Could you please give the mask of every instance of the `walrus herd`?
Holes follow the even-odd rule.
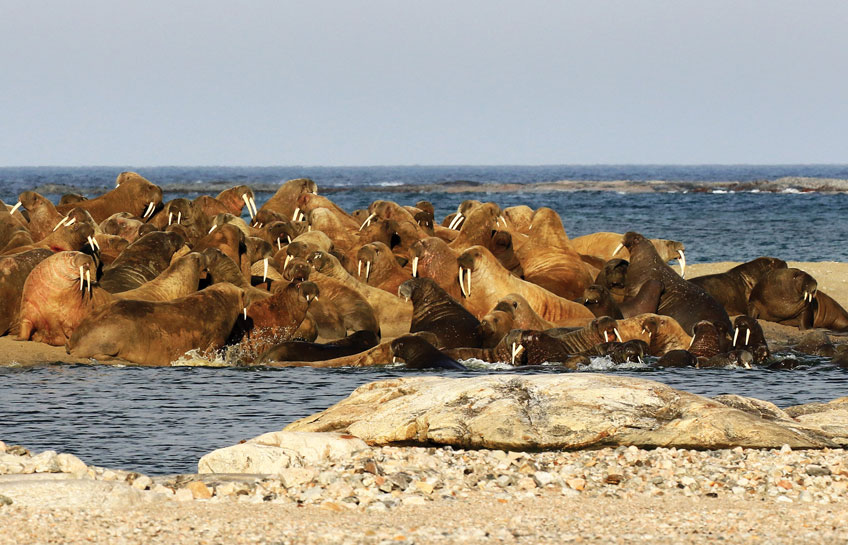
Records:
[[[676,241],[646,238],[638,233],[596,233],[570,240],[557,213],[549,208],[508,207],[468,199],[438,224],[432,203],[422,201],[408,207],[389,201],[374,201],[367,209],[348,212],[318,193],[314,180],[298,179],[287,181],[259,208],[251,188],[241,185],[211,196],[164,201],[162,189],[135,172],[122,172],[113,190],[93,199],[67,194],[56,204],[31,190],[20,194],[17,204],[0,206],[0,334],[61,346],[74,356],[104,361],[116,359],[142,365],[169,365],[191,350],[205,357],[223,354],[235,365],[343,367],[385,365],[397,360],[412,368],[463,369],[462,360],[477,359],[523,366],[557,363],[571,370],[595,356],[608,356],[615,362],[651,360],[660,367],[787,366],[773,359],[758,319],[804,328],[848,331],[848,312],[819,289],[814,278],[774,257],[760,257],[721,274],[685,279],[685,245]],[[679,258],[680,272],[667,264]]]

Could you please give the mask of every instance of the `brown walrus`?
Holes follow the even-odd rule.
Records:
[[[651,356],[661,356],[672,350],[686,350],[691,343],[692,339],[676,320],[668,316],[649,313],[617,321],[617,328],[624,341],[635,339],[643,340],[648,343]]]
[[[391,293],[396,293],[400,285],[411,278],[411,273],[400,266],[392,252],[387,245],[381,242],[372,242],[361,247],[357,254],[358,264],[358,273],[357,278],[362,282]]]
[[[480,346],[483,348],[491,348],[497,345],[509,331],[514,328],[514,321],[511,313],[499,310],[494,310],[480,320],[480,329],[481,341]]]
[[[306,317],[310,301],[314,293],[319,291],[315,285],[308,281],[297,283],[290,283],[267,298],[253,301],[245,310],[246,318],[238,323],[230,338],[231,342],[237,342],[244,359],[252,361],[276,344],[294,339],[299,328]]]
[[[625,259],[629,259],[629,250],[626,252],[616,251],[617,246],[621,243],[625,235],[611,232],[598,232],[570,239],[574,249],[581,254],[594,256],[605,261],[615,258],[616,254]],[[685,250],[684,244],[677,241],[662,239],[649,239],[664,263],[674,259],[682,259],[681,255]],[[686,262],[682,260],[681,265]]]
[[[661,282],[664,288],[660,297],[656,313],[671,316],[688,332],[692,332],[696,323],[702,320],[709,320],[719,329],[719,333],[726,335],[731,329],[731,324],[724,307],[702,288],[685,280],[671,269],[662,259],[651,242],[640,234],[635,232],[627,232],[624,237],[621,244],[630,250],[630,260],[626,280],[626,292],[628,297],[634,297],[648,279],[655,279]]]
[[[557,324],[544,319],[536,313],[524,297],[516,293],[510,293],[500,299],[493,309],[493,311],[502,311],[508,313],[512,319],[513,325],[512,329],[545,330],[557,327]]]
[[[698,358],[710,358],[725,351],[722,348],[723,343],[719,333],[714,324],[705,320],[696,324],[694,330],[694,334],[690,345],[687,350]]]
[[[771,270],[765,273],[754,287],[749,298],[746,314],[754,318],[795,326],[803,330],[812,328],[814,324],[815,311],[813,304],[817,289],[817,283],[814,278],[805,272],[794,268]]]
[[[102,276],[99,280],[100,286],[111,293],[117,293],[137,288],[155,278],[170,265],[173,255],[184,245],[184,238],[177,233],[156,231],[143,236],[128,246],[111,265],[104,267]]]
[[[616,320],[606,316],[594,319],[585,327],[577,330],[566,332],[562,332],[556,329],[547,330],[546,333],[558,339],[569,352],[569,354],[575,354],[585,352],[591,349],[596,345],[617,340],[621,343],[623,340],[618,330],[618,325]]]
[[[155,278],[137,288],[114,294],[117,299],[126,299],[156,301],[167,301],[191,295],[198,290],[200,278],[206,267],[206,255],[196,252],[192,252],[175,260],[171,265]]]
[[[573,247],[564,229],[559,215],[550,208],[542,207],[534,213],[530,229],[531,237],[516,251],[516,255],[522,266],[524,279],[534,283],[561,297],[572,300],[581,296],[586,288],[593,283],[594,274]]]
[[[432,278],[453,298],[459,302],[461,295],[461,290],[456,280],[459,268],[457,261],[457,255],[444,240],[436,237],[428,237],[418,241],[411,246],[409,252],[412,263],[412,277]]]
[[[402,360],[406,367],[417,369],[431,368],[465,370],[466,367],[431,344],[425,339],[420,336],[410,334],[396,338],[390,343],[393,358]]]
[[[25,282],[32,270],[41,262],[47,258],[54,255],[52,251],[45,249],[34,249],[11,256],[0,257],[0,336],[8,334],[18,335],[20,324],[20,311],[22,294]]]
[[[444,348],[467,347],[481,346],[482,340],[479,321],[460,304],[452,298],[434,281],[428,278],[414,278],[406,281],[399,286],[397,295],[412,302],[413,310],[410,332],[429,331],[437,336],[440,346]]]
[[[629,261],[618,258],[607,260],[599,271],[593,283],[603,286],[608,289],[615,301],[620,302],[624,300],[626,293],[626,275],[629,265]]]
[[[304,193],[308,193],[317,194],[317,185],[313,180],[306,178],[300,178],[287,181],[278,188],[274,195],[269,198],[258,211],[269,210],[276,212],[288,219],[292,218],[297,207],[297,200],[300,195]]]
[[[220,283],[185,297],[165,302],[154,302],[129,300],[117,301],[88,317],[74,332],[66,346],[67,352],[75,357],[101,359],[118,358],[142,365],[159,366],[168,365],[190,350],[197,349],[202,353],[208,353],[223,347],[244,307],[243,290],[231,284]]]
[[[562,298],[535,284],[520,279],[509,273],[485,247],[473,246],[461,254],[457,260],[464,279],[459,286],[464,286],[465,297],[462,304],[476,316],[481,317],[494,307],[504,294],[517,293],[524,297],[532,308],[544,319],[559,325],[570,325],[583,326],[595,317],[588,309],[578,303]]]
[[[738,265],[723,273],[702,276],[690,279],[689,281],[703,288],[715,299],[722,304],[729,315],[746,314],[750,294],[757,282],[770,270],[785,269],[788,265],[782,260],[771,257],[760,257],[748,262]]]
[[[735,318],[734,323],[734,329],[731,344],[731,349],[748,349],[753,355],[756,363],[761,363],[770,357],[770,352],[762,328],[757,320],[746,315],[740,315]]]
[[[31,271],[25,282],[21,296],[19,340],[33,340],[56,346],[64,345],[74,331],[84,319],[97,309],[111,302],[113,296],[101,288],[91,284],[96,280],[96,262],[91,256],[78,252],[61,252],[42,260]]]
[[[820,290],[818,290],[815,295],[813,304],[815,311],[813,327],[818,328],[824,328],[836,331],[848,331],[848,312],[832,298]]]
[[[290,341],[277,344],[270,348],[257,359],[258,363],[273,361],[319,361],[348,356],[359,353],[374,347],[379,343],[379,337],[371,331],[358,331],[339,340],[323,344]]]
[[[116,182],[117,187],[103,195],[89,200],[57,206],[56,208],[59,213],[65,215],[76,207],[86,210],[98,224],[114,214],[120,212],[129,212],[144,219],[150,218],[157,208],[161,207],[163,190],[135,172],[123,172],[118,175]]]

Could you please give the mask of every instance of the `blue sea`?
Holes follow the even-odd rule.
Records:
[[[772,181],[787,177],[848,179],[848,165],[696,165],[424,166],[374,167],[0,167],[0,199],[13,205],[19,193],[32,188],[56,201],[62,193],[74,192],[93,197],[112,188],[118,172],[133,169],[164,188],[167,198],[215,193],[241,183],[253,187],[259,206],[287,179],[310,176],[327,196],[348,211],[366,207],[375,199],[391,199],[406,205],[425,199],[434,203],[438,221],[467,198],[495,202],[504,207],[520,204],[551,207],[559,213],[570,237],[601,231],[638,231],[648,236],[684,241],[688,262],[743,261],[766,255],[801,261],[848,261],[848,192],[761,191]],[[55,364],[31,369],[0,368],[0,440],[38,450],[53,449],[77,454],[88,463],[155,474],[194,472],[200,455],[268,431],[277,430],[296,419],[318,411],[347,396],[353,388],[370,381],[413,373],[402,369],[327,370],[323,369],[120,368]],[[828,400],[848,394],[848,372],[816,358],[805,359],[809,365],[793,371],[617,368],[600,359],[589,370],[645,377],[702,395],[737,393],[769,400],[781,406]],[[650,181],[680,182],[666,190],[634,193],[592,190],[539,192],[532,184],[562,180],[591,181],[626,180],[632,188],[646,187]],[[491,372],[516,372],[497,368],[478,368],[460,372],[441,372],[453,376],[470,376]],[[744,191],[726,191],[727,182],[744,182]],[[503,191],[503,184],[517,184],[518,190]]]

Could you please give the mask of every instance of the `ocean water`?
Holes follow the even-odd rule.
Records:
[[[429,167],[270,167],[266,168],[176,167],[50,167],[0,168],[0,199],[13,204],[21,191],[34,188],[54,199],[71,190],[92,197],[114,186],[115,176],[122,170],[135,170],[166,189],[166,198],[212,193],[240,183],[252,186],[260,206],[283,180],[305,176],[314,178],[321,189],[331,189],[330,198],[350,212],[385,197],[407,205],[426,198],[435,205],[439,220],[466,199],[493,201],[504,207],[520,204],[551,207],[560,214],[567,232],[572,237],[599,231],[638,231],[649,236],[684,241],[689,262],[741,261],[764,255],[803,261],[848,261],[847,194],[742,192],[710,192],[712,181],[767,181],[786,176],[848,179],[848,166],[657,166]],[[28,369],[0,367],[0,440],[38,450],[53,449],[77,454],[88,463],[156,474],[194,472],[200,455],[282,427],[296,419],[318,411],[347,396],[353,388],[373,380],[416,374],[400,368],[342,369],[125,368],[73,365],[52,365]],[[848,372],[817,358],[805,358],[808,365],[794,371],[659,369],[613,366],[606,360],[596,360],[587,371],[615,373],[652,379],[699,394],[737,393],[769,400],[782,407],[848,396]],[[621,194],[607,191],[586,191],[541,193],[533,191],[491,192],[492,184],[566,180],[629,180],[636,185],[648,180],[700,182],[705,191]],[[475,376],[482,373],[529,372],[560,372],[556,368],[523,370],[486,366],[462,371],[440,371],[447,376]],[[450,193],[451,182],[479,182],[474,192]]]

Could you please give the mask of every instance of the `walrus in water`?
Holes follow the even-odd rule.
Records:
[[[258,356],[274,345],[295,338],[295,334],[306,317],[312,294],[318,291],[317,286],[308,282],[293,283],[277,291],[270,297],[252,302],[245,310],[246,317],[243,323],[243,331],[234,330],[231,340],[239,343],[247,359]]]
[[[18,335],[20,324],[20,313],[22,294],[25,282],[32,270],[41,262],[47,258],[54,255],[49,249],[35,249],[26,252],[0,258],[0,336],[8,334]]]
[[[769,270],[753,288],[748,303],[748,308],[746,314],[754,318],[795,326],[802,330],[812,328],[814,324],[815,311],[813,307],[813,302],[816,295],[817,285],[816,280],[806,272],[793,268]]]
[[[465,366],[442,352],[420,336],[412,335],[404,335],[391,341],[391,348],[393,357],[403,360],[407,367],[417,369],[435,368],[465,370]]]
[[[58,213],[65,215],[76,207],[86,210],[98,224],[114,214],[120,212],[129,212],[146,220],[152,217],[156,209],[160,208],[163,200],[162,189],[138,174],[133,172],[123,172],[116,178],[116,188],[96,198],[75,203],[56,206]]]
[[[465,297],[463,303],[475,316],[482,317],[497,304],[503,294],[516,293],[522,295],[533,309],[544,319],[562,326],[583,326],[594,318],[592,312],[580,304],[558,296],[540,286],[520,279],[509,273],[494,257],[489,250],[481,246],[472,246],[458,257],[460,284]]]
[[[722,304],[729,315],[738,315],[747,313],[748,300],[753,288],[768,271],[787,268],[786,263],[781,259],[770,257],[760,257],[751,261],[738,265],[723,273],[702,276],[690,279],[690,282],[703,288],[715,299]]]
[[[586,327],[573,331],[565,332],[561,332],[555,329],[545,331],[545,333],[554,337],[561,341],[570,354],[575,354],[585,352],[592,349],[596,345],[616,340],[623,342],[622,337],[617,327],[617,321],[607,316],[593,319]]]
[[[695,367],[698,363],[698,358],[687,350],[683,349],[676,349],[668,351],[664,354],[656,361],[654,365],[661,368],[676,367]]]
[[[648,342],[651,356],[661,356],[672,350],[686,350],[693,340],[672,317],[655,314],[643,314],[638,316],[617,321],[617,327],[623,340],[639,339]]]
[[[731,345],[732,349],[747,349],[753,354],[756,363],[761,363],[770,357],[770,352],[762,328],[756,319],[750,317],[745,315],[740,315],[735,318],[734,323],[734,330]]]
[[[511,348],[511,357],[507,362],[514,366],[523,366],[540,365],[546,363],[556,363],[573,370],[577,368],[577,364],[585,361],[582,356],[572,357],[576,355],[569,345],[543,331],[519,330],[514,329],[505,336],[504,343]]]
[[[221,283],[209,287],[192,295],[171,301],[157,302],[126,300],[116,302],[89,316],[75,331],[66,345],[67,352],[76,357],[101,359],[118,358],[142,365],[166,366],[193,348],[205,353],[219,349],[224,345],[244,307],[243,290],[231,284]]]
[[[416,278],[403,282],[398,289],[398,295],[412,302],[413,310],[410,332],[429,331],[435,334],[443,348],[467,347],[476,347],[481,345],[482,340],[479,321],[461,305],[452,298],[434,281],[428,278]]]
[[[723,342],[717,329],[713,323],[705,320],[697,323],[694,329],[694,335],[690,344],[688,351],[699,358],[710,358],[723,352],[722,348]]]
[[[619,364],[630,362],[642,364],[645,356],[649,354],[649,346],[645,341],[634,339],[623,342],[610,342],[599,344],[591,349],[580,354],[584,356],[609,357],[614,363]]]
[[[480,320],[480,329],[481,341],[480,346],[483,348],[491,348],[497,345],[510,330],[514,329],[514,321],[511,313],[500,310],[494,310]]]
[[[630,250],[630,260],[626,280],[626,292],[629,297],[635,296],[646,281],[650,279],[660,280],[664,288],[660,297],[656,313],[671,316],[688,332],[692,332],[696,323],[702,320],[711,321],[718,329],[720,334],[727,334],[731,329],[731,324],[724,307],[702,288],[685,280],[671,269],[661,258],[652,243],[640,234],[635,232],[627,232],[624,237],[621,244]]]
[[[34,267],[25,281],[21,297],[20,312],[21,323],[18,340],[32,340],[56,346],[64,345],[74,331],[84,319],[97,309],[112,302],[112,295],[100,288],[92,285],[96,278],[96,263],[94,258],[86,254],[78,252],[60,252],[43,260]]]
[[[275,345],[262,354],[257,360],[260,364],[271,361],[316,361],[325,360],[357,354],[374,347],[379,343],[379,338],[373,331],[358,331],[339,340],[323,344],[294,341],[283,342]]]

